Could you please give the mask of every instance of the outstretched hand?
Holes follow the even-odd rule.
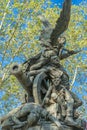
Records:
[[[27,123],[27,121],[23,121],[25,122],[20,122],[22,123],[18,125],[14,125],[13,128],[16,129],[20,128],[26,125]]]

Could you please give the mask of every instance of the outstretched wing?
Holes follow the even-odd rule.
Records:
[[[52,32],[50,38],[52,47],[53,46],[56,44],[58,38],[68,27],[69,22],[70,18],[70,14],[71,10],[70,12],[71,8],[71,0],[65,0],[63,4],[63,8],[60,14],[60,16],[56,22],[56,25]]]

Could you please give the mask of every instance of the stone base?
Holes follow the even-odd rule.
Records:
[[[50,124],[43,124],[42,126],[36,126],[36,127],[32,127],[27,130],[60,130],[60,129],[58,129],[58,127],[55,124],[52,124],[50,123]],[[73,128],[67,126],[63,126],[63,128],[64,130],[73,130]],[[62,130],[62,129],[61,129]]]
[[[54,123],[48,122],[44,121],[46,122],[41,122],[39,123],[35,126],[33,126],[29,128],[23,127],[19,129],[14,129],[11,127],[12,128],[1,129],[4,130],[82,130],[84,129],[72,127],[64,125],[62,125],[63,127],[63,129],[59,129]]]

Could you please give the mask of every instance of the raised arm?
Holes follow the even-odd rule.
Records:
[[[77,51],[70,50],[70,51],[66,49],[64,49],[68,52],[67,53],[61,54],[59,58],[61,59],[59,60],[62,60],[71,56],[80,52],[81,52],[81,50]]]

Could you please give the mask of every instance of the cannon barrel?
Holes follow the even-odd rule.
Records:
[[[28,73],[23,72],[22,67],[20,65],[16,64],[15,64],[11,67],[10,72],[11,74],[15,76],[20,83],[27,92],[28,94],[30,91],[30,89],[32,85],[31,81],[29,77]]]

